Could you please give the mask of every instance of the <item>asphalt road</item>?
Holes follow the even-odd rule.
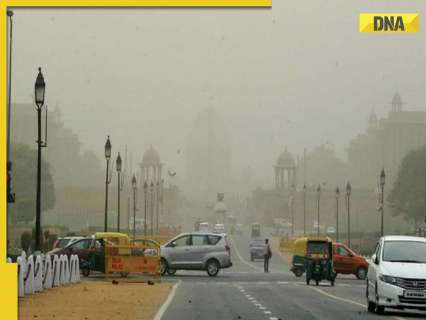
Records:
[[[249,241],[248,232],[245,233],[231,238],[231,252],[233,264],[232,268],[221,271],[217,277],[211,278],[204,272],[178,271],[175,276],[162,278],[166,281],[178,282],[176,293],[162,318],[164,320],[190,320],[194,319],[213,320],[227,320],[235,319],[256,320],[261,319],[272,320],[283,319],[377,319],[422,319],[426,318],[426,313],[393,311],[387,310],[385,316],[378,316],[367,311],[365,296],[365,281],[361,281],[351,276],[339,276],[334,287],[325,282],[317,286],[307,286],[303,278],[296,278],[289,270],[289,266],[275,253],[272,258],[270,266],[270,274],[263,273],[263,261],[250,262],[248,246]]]

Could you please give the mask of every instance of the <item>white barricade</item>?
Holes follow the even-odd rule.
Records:
[[[52,287],[52,280],[53,282],[52,275],[52,262],[51,257],[48,253],[45,257],[44,262],[44,266],[43,283],[43,287],[46,289],[48,289]]]
[[[60,284],[61,264],[60,260],[58,256],[58,255],[54,255],[52,269],[53,273],[52,286],[54,287],[58,287]]]
[[[65,285],[69,283],[69,270],[68,259],[66,255],[61,255],[59,260],[60,260],[61,269],[60,276],[60,285]]]
[[[22,252],[21,256],[17,258],[18,270],[18,296],[23,297],[28,294],[32,294],[36,292],[40,292],[46,289],[72,283],[80,282],[80,272],[79,259],[77,255],[71,255],[69,259],[66,255],[57,256],[59,255],[39,255],[35,257],[31,255],[27,258],[25,252]]]
[[[81,281],[80,276],[80,272],[79,259],[77,255],[76,264],[76,282],[80,282]]]
[[[34,290],[35,292],[39,292],[43,291],[43,258],[41,255],[37,255],[34,269]]]
[[[30,255],[27,260],[25,264],[26,268],[25,267],[24,282],[24,293],[27,294],[33,294],[34,292],[34,286],[33,288],[34,282],[34,259],[32,255]]]
[[[20,297],[24,297],[25,295],[24,285],[24,281],[26,270],[26,255],[24,251],[21,254],[21,256],[17,258],[18,270],[18,296]]]

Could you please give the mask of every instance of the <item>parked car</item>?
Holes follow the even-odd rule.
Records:
[[[262,239],[255,239],[251,241],[249,245],[250,249],[250,260],[253,261],[256,259],[264,259],[264,255],[265,241]]]
[[[63,248],[75,242],[84,238],[85,237],[79,236],[69,236],[67,237],[59,237],[55,242],[53,246],[53,249],[59,248]]]
[[[226,231],[225,232],[225,228],[224,224],[215,224],[213,231],[213,233],[225,233]]]
[[[78,255],[80,262],[83,260],[87,260],[89,253],[89,247],[90,249],[92,242],[92,238],[90,237],[86,237],[88,238],[82,238],[75,241],[69,244],[62,248],[58,248],[54,249],[47,253],[52,254],[60,255],[64,254],[68,256],[68,257],[73,254],[74,254]]]
[[[372,256],[368,271],[366,293],[368,305],[368,311],[383,314],[386,307],[395,308],[409,308],[426,310],[426,239],[420,237],[398,236],[385,236],[380,239]]]
[[[175,274],[176,270],[205,270],[209,276],[216,276],[221,269],[232,267],[230,248],[225,234],[219,234],[198,232],[192,233],[184,233],[177,236],[169,241],[161,247],[161,275],[167,274],[171,275]]]
[[[368,261],[363,257],[357,254],[347,246],[341,243],[333,243],[333,263],[336,273],[345,274],[351,274],[355,275],[358,279],[363,280],[365,279],[368,271]]]

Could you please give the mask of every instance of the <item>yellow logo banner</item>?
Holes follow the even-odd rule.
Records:
[[[419,13],[361,13],[360,16],[360,32],[367,33],[413,33],[419,31]]]

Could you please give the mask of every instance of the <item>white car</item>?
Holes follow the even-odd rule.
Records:
[[[372,256],[368,272],[366,293],[368,305],[368,311],[380,314],[384,313],[385,308],[408,308],[426,310],[426,238],[403,236],[385,236],[380,239]]]
[[[221,233],[219,234],[225,233],[225,228],[224,224],[215,224],[213,231],[213,233]]]

